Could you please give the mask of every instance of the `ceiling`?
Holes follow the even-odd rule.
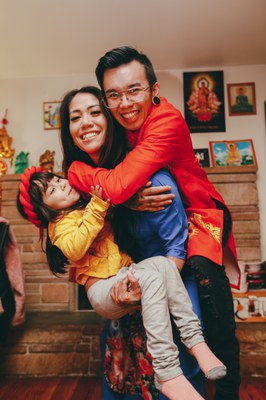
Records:
[[[1,51],[0,64],[0,78],[81,74],[86,74],[94,71],[97,61],[108,49],[123,45],[134,46],[149,56],[157,70],[164,69],[184,69],[208,66],[215,66],[266,64],[266,0],[97,0],[0,0],[0,47]]]

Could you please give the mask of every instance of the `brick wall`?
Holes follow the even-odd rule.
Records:
[[[83,313],[69,312],[28,312],[25,324],[11,329],[9,333],[7,342],[4,346],[0,346],[0,376],[69,376],[73,375],[78,376],[100,376],[100,334],[103,324],[103,320],[94,313],[90,312]]]

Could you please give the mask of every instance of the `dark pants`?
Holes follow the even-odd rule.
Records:
[[[197,282],[203,322],[204,328],[204,333],[207,343],[214,353],[227,367],[227,373],[226,377],[220,380],[216,381],[216,391],[215,400],[239,400],[238,394],[240,382],[239,345],[235,335],[235,322],[232,296],[228,278],[226,276],[224,267],[216,264],[206,258],[199,256],[194,256],[188,259]],[[228,212],[224,209],[224,219],[223,246],[227,241],[229,231],[230,233],[231,220]]]

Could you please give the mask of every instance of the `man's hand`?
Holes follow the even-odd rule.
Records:
[[[171,204],[172,200],[175,196],[175,195],[171,193],[166,193],[171,191],[171,186],[151,186],[152,183],[149,181],[146,185],[139,189],[137,193],[124,203],[122,204],[127,208],[138,211],[146,211],[151,212],[163,210],[165,205]]]
[[[141,292],[140,287],[138,281],[133,274],[129,272],[126,276],[126,277],[122,279],[113,286],[111,290],[111,296],[115,303],[120,304],[131,305],[140,304],[139,302],[141,298]]]

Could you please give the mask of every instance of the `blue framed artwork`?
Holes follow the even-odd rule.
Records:
[[[213,167],[226,166],[257,166],[257,164],[255,152],[252,139],[245,140],[219,141],[217,142],[213,141],[209,142],[212,162]]]

